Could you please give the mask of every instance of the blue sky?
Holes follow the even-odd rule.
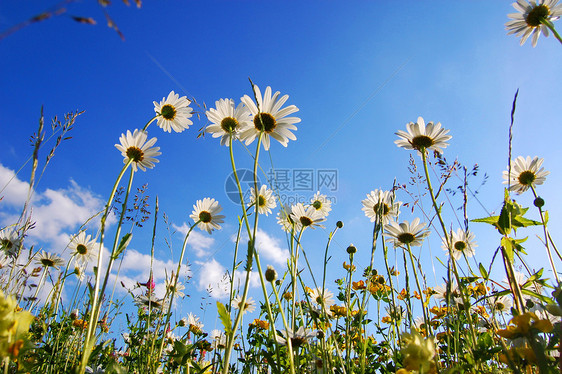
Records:
[[[123,161],[114,145],[122,133],[142,127],[153,114],[153,103],[173,90],[211,108],[219,98],[233,98],[237,103],[244,94],[252,95],[248,77],[263,89],[268,86],[290,96],[288,103],[300,108],[297,140],[286,147],[273,143],[270,153],[276,169],[338,170],[337,191],[322,191],[337,199],[326,225],[330,230],[339,219],[346,223],[331,247],[333,276],[344,276],[341,267],[347,245],[352,242],[360,249],[356,259],[364,265],[368,264],[372,226],[361,210],[361,200],[374,188],[390,189],[394,179],[407,184],[409,152],[395,147],[396,132],[421,115],[427,121],[441,122],[453,137],[444,155],[451,161],[457,157],[467,167],[477,163],[481,173],[474,186],[478,186],[485,172],[489,177],[478,197],[489,212],[500,209],[503,193],[501,174],[507,164],[507,131],[514,92],[520,89],[513,140],[513,155],[545,157],[544,167],[551,172],[545,185],[538,188],[551,212],[551,231],[556,235],[562,202],[557,189],[562,180],[560,157],[560,110],[558,105],[562,76],[560,69],[562,50],[554,38],[541,38],[536,49],[505,33],[506,14],[514,12],[510,1],[357,2],[313,1],[186,1],[146,1],[140,10],[117,2],[106,9],[125,35],[125,41],[105,25],[103,13],[94,1],[68,4],[67,14],[28,26],[1,40],[0,103],[0,162],[4,173],[19,169],[31,153],[28,138],[36,129],[41,105],[47,118],[77,109],[86,111],[77,121],[72,140],[62,144],[39,185],[36,206],[42,220],[53,232],[41,228],[29,239],[56,253],[67,236],[76,232],[87,214],[104,203]],[[237,208],[227,197],[223,186],[230,171],[228,149],[209,136],[197,140],[197,130],[206,125],[203,108],[194,106],[201,116],[187,132],[170,135],[151,125],[149,137],[157,136],[162,154],[155,169],[135,175],[137,186],[148,182],[150,199],[159,196],[161,209],[178,228],[188,222],[195,200],[214,196],[223,206],[227,221],[222,231],[209,235],[201,232],[187,254],[194,275],[187,290],[192,296],[181,307],[184,314],[197,308],[207,279],[219,265],[231,267]],[[45,1],[14,1],[0,3],[0,30],[7,29],[45,10]],[[261,220],[271,254],[263,263],[280,265],[286,241],[273,216]],[[486,263],[497,246],[498,238],[488,226],[471,224],[477,235],[479,261]],[[0,204],[0,223],[5,226],[20,202],[18,192],[25,186],[14,181]],[[321,269],[317,255],[323,251],[328,231],[318,230],[304,239],[305,250],[314,255],[314,269]],[[148,254],[151,223],[136,232],[131,247],[140,254]],[[166,228],[160,224],[156,254],[163,264],[173,262],[165,244]],[[69,214],[52,223],[53,195],[68,203]],[[436,234],[434,240],[418,251],[430,267],[429,253],[443,257]],[[537,239],[529,248],[536,268],[548,265]],[[92,16],[99,22],[94,26],[75,23],[67,15]],[[486,216],[486,211],[471,198],[469,212],[471,219]],[[244,148],[237,146],[238,167],[251,167]],[[172,240],[176,258],[181,244],[181,234]],[[311,197],[315,191],[291,191],[291,195]],[[22,182],[29,179],[29,166],[16,177]],[[136,281],[135,275],[145,271],[131,266],[128,276]],[[269,155],[263,152],[262,167],[269,170]],[[531,204],[529,193],[516,198],[524,204]],[[404,213],[402,220],[421,215]],[[410,198],[404,193],[397,198],[405,202]]]

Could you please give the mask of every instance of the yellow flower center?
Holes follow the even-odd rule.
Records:
[[[43,266],[46,267],[52,267],[56,264],[55,263],[52,259],[48,258],[42,258],[40,261]]]
[[[409,233],[402,233],[397,236],[398,241],[399,241],[404,244],[409,244],[413,242],[415,240],[415,236],[413,234]]]
[[[126,152],[127,157],[135,162],[139,162],[143,160],[144,158],[144,154],[142,150],[136,147],[129,147]]]
[[[309,217],[303,216],[299,218],[300,221],[304,228],[305,227],[309,226],[312,224],[312,220]]]
[[[541,21],[545,20],[550,15],[550,11],[548,7],[545,5],[540,4],[542,5],[535,6],[528,14],[525,19],[526,22],[529,26],[534,27],[540,26],[542,22]]]
[[[518,180],[520,184],[527,186],[531,186],[534,181],[536,177],[534,173],[531,171],[528,170],[523,172],[518,176]]]
[[[206,211],[203,211],[199,213],[199,218],[202,223],[207,223],[211,222],[212,217],[210,213]]]
[[[165,104],[161,109],[161,116],[167,120],[172,120],[175,118],[176,114],[177,113],[175,107],[170,104]]]
[[[254,118],[254,125],[257,130],[262,131],[269,133],[273,131],[277,125],[275,118],[271,114],[267,113],[258,113]]]
[[[320,210],[321,209],[323,204],[322,203],[321,201],[317,200],[313,202],[312,205],[316,210]]]
[[[88,251],[88,248],[83,244],[78,244],[76,248],[76,252],[81,255],[85,255]]]
[[[374,212],[378,215],[380,210],[382,216],[386,216],[389,212],[390,211],[390,207],[387,205],[383,203],[376,203],[373,207]]]
[[[258,206],[260,207],[264,207],[266,204],[266,200],[264,196],[260,195],[258,197]]]
[[[234,132],[234,131],[239,125],[238,121],[235,118],[231,117],[225,117],[221,122],[221,127],[225,132],[230,133]]]
[[[458,241],[454,243],[454,248],[458,251],[464,251],[466,247],[466,243],[462,241]]]
[[[435,144],[434,143],[433,139],[429,137],[424,135],[420,135],[413,138],[411,142],[412,146],[417,150],[427,149],[428,148]]]

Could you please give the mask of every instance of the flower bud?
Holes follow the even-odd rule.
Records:
[[[348,254],[353,254],[357,252],[357,251],[356,247],[352,244],[350,244],[347,248],[347,250],[346,250]]]
[[[336,226],[341,229],[344,225],[342,221],[337,221]]]
[[[274,266],[268,265],[267,269],[265,272],[265,277],[268,282],[273,282],[275,281],[277,277],[277,273],[273,267]]]
[[[534,200],[534,206],[539,207],[537,208],[541,208],[543,207],[545,203],[544,199],[539,196]]]

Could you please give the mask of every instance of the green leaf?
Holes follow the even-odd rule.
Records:
[[[511,229],[511,222],[510,211],[508,203],[508,201],[506,201],[503,206],[499,217],[496,226],[500,231],[502,234],[507,235],[510,233]]]
[[[489,275],[485,268],[482,264],[483,263],[479,263],[479,270],[482,277],[483,278],[486,280],[490,279],[489,278]]]
[[[548,211],[545,211],[544,214],[544,223],[546,226],[549,220],[549,216]]]
[[[472,219],[471,222],[489,223],[490,224],[494,226],[496,226],[499,216],[491,216],[489,217],[476,219]]]
[[[112,257],[114,261],[115,260],[119,257],[119,256],[127,247],[130,242],[132,237],[132,233],[126,233],[122,238],[117,249]]]
[[[523,227],[534,226],[542,225],[542,222],[528,219],[521,216],[517,216],[513,218],[513,222],[515,226],[519,227]]]
[[[230,315],[227,311],[226,308],[221,302],[217,301],[217,306],[219,317],[225,329],[225,333],[227,334],[231,334],[232,332],[232,324],[231,320]]]
[[[544,303],[550,304],[548,303],[553,303],[553,301],[552,299],[548,297],[537,293],[528,289],[522,289],[521,291],[522,293],[536,298],[540,300]]]

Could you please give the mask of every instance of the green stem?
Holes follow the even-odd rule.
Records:
[[[290,337],[289,336],[289,329],[285,315],[281,307],[281,305],[282,305],[276,288],[274,282],[271,282],[271,285],[276,298],[276,301],[280,308],[279,308],[286,334],[286,339],[288,350],[289,359],[290,367],[291,374],[295,374],[293,355],[292,342]],[[294,329],[293,332],[294,334]]]
[[[100,240],[98,256],[98,263],[95,272],[96,278],[95,285],[92,291],[92,305],[88,326],[87,334],[85,339],[81,361],[79,369],[79,374],[84,374],[89,359],[95,342],[95,329],[97,325],[97,320],[94,320],[95,316],[94,316],[96,308],[98,308],[99,288],[101,281],[101,274],[100,270],[103,262],[103,246],[105,231],[105,226],[106,220],[109,214],[110,208],[119,184],[127,168],[132,164],[133,160],[131,158],[123,167],[114,184],[107,203],[105,207],[104,213],[101,219],[100,228]]]
[[[553,34],[557,40],[561,43],[562,43],[562,38],[555,29],[553,23],[546,19],[542,19],[541,22],[543,24],[547,26]]]
[[[544,242],[549,260],[554,276],[558,285],[560,282],[556,268],[553,259],[549,244],[549,240],[547,230],[547,224],[545,221],[544,215],[542,210],[542,206],[538,206],[537,209],[538,208],[540,215],[543,228],[543,230],[545,238],[545,242]],[[536,202],[537,196],[536,191],[533,185],[531,185],[531,188]]]
[[[407,246],[407,250],[409,255],[413,270],[415,279],[419,294],[420,294],[420,298],[422,306],[422,310],[426,327],[427,332],[427,336],[430,336],[432,333],[430,322],[430,321],[427,314],[426,307],[423,297],[423,293],[418,277],[415,263],[410,244],[408,242]]]
[[[146,132],[147,129],[152,122],[160,116],[162,115],[160,114],[158,114],[155,116],[146,123],[142,130]]]

